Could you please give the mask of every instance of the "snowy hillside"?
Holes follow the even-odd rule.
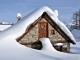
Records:
[[[0,20],[0,31],[2,31],[10,27],[11,25],[12,27],[12,23],[2,22]]]
[[[8,25],[12,24],[13,23],[3,22],[0,21],[0,26],[1,24]]]
[[[2,31],[10,27],[11,26],[13,25],[0,25],[0,31]]]
[[[79,60],[80,58],[80,54],[76,52],[79,52],[80,46],[80,42],[77,41],[76,45],[71,45],[72,49],[71,47],[71,52],[73,53],[65,53],[57,51],[53,48],[51,44],[49,39],[47,38],[41,38],[40,41],[41,41],[43,46],[42,50],[37,50],[26,47],[22,45],[17,42],[16,43],[16,38],[20,36],[24,31],[25,33],[26,28],[24,27],[26,27],[30,24],[33,22],[32,18],[30,17],[34,15],[34,12],[33,15],[30,15],[30,14],[25,17],[21,20],[9,28],[1,32],[0,33],[0,60]],[[48,14],[50,14],[51,17],[55,20],[57,21],[54,21],[58,24],[62,22],[58,22],[58,18],[57,15],[53,14],[52,10],[50,10],[51,9],[45,6],[43,11],[42,9],[41,12],[45,11],[49,13]],[[66,29],[66,33],[70,36],[71,39],[71,36],[74,41],[75,41],[75,40],[72,35],[68,30],[67,28],[63,28],[64,27],[65,27],[62,23],[62,26],[60,25],[62,29],[64,29],[64,32]],[[35,15],[39,17],[41,14],[40,12],[38,15]],[[35,20],[38,18],[34,17],[34,21]],[[38,9],[36,13],[40,11]],[[52,13],[50,13],[48,12],[51,11]],[[29,21],[27,21],[28,19]],[[32,22],[30,23],[28,22]]]

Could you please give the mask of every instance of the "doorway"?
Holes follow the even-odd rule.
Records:
[[[39,22],[38,25],[39,33],[38,31],[39,36],[37,37],[42,38],[48,38],[48,22]]]

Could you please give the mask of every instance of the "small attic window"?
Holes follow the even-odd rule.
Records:
[[[53,29],[51,29],[51,35],[54,35],[55,34],[55,30]]]

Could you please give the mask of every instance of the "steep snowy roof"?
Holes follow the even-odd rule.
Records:
[[[56,10],[56,11],[53,11],[50,8],[46,6],[42,7],[34,11],[35,11],[25,16],[25,17],[22,18],[20,21],[13,25],[12,27],[9,28],[10,28],[4,31],[5,31],[0,33],[1,36],[2,36],[1,38],[3,38],[3,36],[9,36],[12,35],[12,34],[16,36],[14,37],[15,39],[20,36],[25,32],[27,26],[27,27],[36,20],[45,12],[50,16],[50,18],[52,18],[52,20],[67,34],[68,37],[70,37],[70,39],[75,43],[75,40],[71,32],[68,29],[63,23],[59,21],[59,19],[58,19],[58,11]],[[1,35],[1,34],[3,34]],[[2,35],[4,35],[2,36]]]

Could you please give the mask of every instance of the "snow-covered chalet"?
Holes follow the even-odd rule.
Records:
[[[19,42],[19,43],[28,47],[34,48],[35,49],[39,49],[39,51],[42,47],[42,45],[40,41],[38,40],[41,38],[49,38],[54,48],[59,51],[66,52],[70,52],[70,43],[75,44],[76,44],[75,41],[74,37],[73,36],[66,26],[60,21],[59,22],[58,15],[58,11],[56,10],[53,11],[49,8],[45,6],[43,7],[42,7],[38,9],[26,16],[22,19],[20,21],[22,20],[27,22],[23,23],[27,25],[26,26],[25,28],[26,28],[24,33],[20,36],[15,39]]]

